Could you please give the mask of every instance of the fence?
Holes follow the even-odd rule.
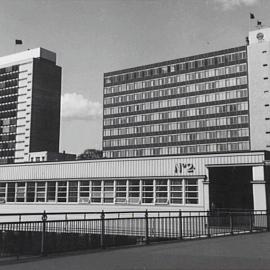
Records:
[[[103,248],[111,246],[138,244],[148,244],[152,242],[168,240],[183,240],[201,238],[257,232],[270,230],[270,214],[265,211],[233,211],[191,212],[172,211],[168,212],[164,211],[139,211],[135,212],[91,212],[83,213],[79,212],[67,213],[49,213],[19,214],[19,221],[0,222],[0,256],[17,255],[44,255],[50,253],[84,249]],[[9,214],[8,216],[16,217],[15,215]],[[37,217],[42,219],[34,221]]]

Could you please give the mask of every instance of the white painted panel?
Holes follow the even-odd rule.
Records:
[[[264,181],[264,166],[253,166],[252,171],[253,169],[253,181]]]
[[[254,210],[266,210],[266,205],[267,205],[266,201],[266,197],[265,184],[261,183],[262,184],[257,184],[253,183],[252,185],[253,189],[253,196],[254,206]]]
[[[207,175],[207,170],[206,165],[211,165],[224,164],[224,166],[231,164],[250,164],[254,162],[263,162],[264,158],[264,154],[243,153],[245,154],[235,154],[207,156],[174,157],[147,158],[137,159],[98,160],[90,161],[79,161],[67,162],[28,164],[24,164],[19,167],[16,165],[8,165],[0,166],[0,180],[23,179],[27,179],[28,175],[32,179],[44,179],[85,178],[124,177],[166,176],[178,176]],[[175,165],[180,163],[185,164],[191,163],[195,167],[194,171],[188,172],[184,170],[182,173],[175,173]],[[226,163],[223,162],[227,159]]]

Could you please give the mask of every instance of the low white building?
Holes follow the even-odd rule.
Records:
[[[269,179],[268,152],[259,151],[254,152],[207,155],[177,156],[140,158],[108,159],[79,161],[53,162],[6,165],[0,166],[0,197],[3,203],[1,207],[2,212],[20,211],[24,212],[41,211],[98,211],[105,210],[109,211],[153,210],[173,210],[180,209],[184,211],[203,211],[212,208],[230,208],[262,210],[267,210],[269,193],[268,186]]]

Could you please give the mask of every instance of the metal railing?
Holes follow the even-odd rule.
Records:
[[[46,213],[45,210],[43,214],[38,213],[30,214],[26,213],[19,214],[19,221],[14,221],[0,222],[0,256],[38,254],[44,255],[50,253],[84,249],[103,248],[110,246],[115,246],[131,244],[148,244],[152,242],[168,240],[182,240],[220,236],[266,231],[270,231],[270,213],[263,211],[221,211],[203,212],[167,211],[146,211],[124,212],[90,212],[84,213],[80,212],[64,213]],[[40,220],[30,220],[34,217],[39,217]],[[2,219],[5,214],[0,214]],[[8,217],[15,215],[7,214]]]

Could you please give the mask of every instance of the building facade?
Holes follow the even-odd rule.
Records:
[[[188,211],[208,211],[211,205],[220,208],[229,208],[266,210],[270,196],[269,189],[269,152],[258,152],[223,154],[137,158],[111,159],[76,161],[36,163],[30,163],[0,166],[0,201],[5,203],[1,205],[1,212],[10,212],[16,203],[16,212],[20,209],[25,212],[32,211],[99,211],[103,210],[110,211],[159,210],[173,210],[180,209]]]
[[[50,51],[40,48],[30,50],[2,57],[0,57],[0,123],[1,127],[0,132],[0,163],[5,163],[24,162],[28,161],[28,156],[30,152],[44,151],[59,152],[59,146],[60,110],[61,86],[61,67],[56,65],[56,54]]]
[[[250,32],[248,45],[174,60],[112,72],[104,73],[104,114],[103,149],[105,157],[109,158],[191,154],[204,153],[220,153],[270,149],[269,98],[270,28]]]
[[[265,28],[249,32],[249,45],[145,66],[106,73],[104,77],[104,92],[103,159],[74,161],[0,165],[0,199],[2,212],[11,212],[15,205],[17,211],[90,211],[172,210],[203,211],[216,208],[255,210],[268,210],[270,203],[270,117],[270,28]],[[41,154],[37,153],[28,156],[36,159]],[[36,142],[36,146],[43,145]]]

